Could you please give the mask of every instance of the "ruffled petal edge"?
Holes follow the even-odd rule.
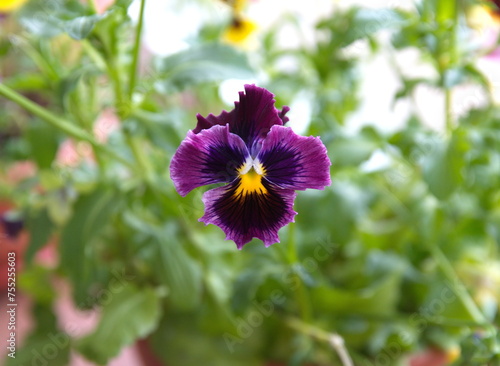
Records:
[[[297,190],[304,190],[309,188],[322,190],[331,184],[330,171],[331,162],[327,154],[326,148],[319,137],[310,136],[306,137],[295,134],[291,128],[282,126],[273,126],[267,137],[263,140],[261,149],[257,157],[265,170],[265,177],[274,184],[282,188]]]
[[[297,213],[292,209],[296,194],[293,190],[281,189],[264,180],[265,193],[256,193],[244,195],[238,194],[239,178],[233,182],[223,187],[216,188],[205,192],[202,199],[205,205],[205,214],[198,220],[206,224],[213,224],[220,227],[226,235],[226,240],[233,240],[239,250],[254,238],[261,239],[266,247],[279,242],[278,230],[293,221]]]

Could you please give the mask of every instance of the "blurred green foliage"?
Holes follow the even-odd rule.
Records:
[[[467,10],[481,2],[422,0],[413,10],[352,8],[335,11],[317,24],[314,43],[289,49],[281,47],[278,34],[283,27],[299,27],[296,19],[286,18],[265,34],[259,49],[248,53],[217,42],[224,25],[206,26],[187,50],[148,62],[137,76],[133,65],[139,51],[134,42],[138,27],[126,13],[131,1],[119,0],[103,14],[77,0],[30,1],[23,9],[5,20],[1,43],[2,74],[0,109],[1,168],[6,171],[18,161],[29,160],[36,164],[36,174],[17,185],[1,181],[0,196],[13,200],[23,211],[31,239],[25,258],[27,264],[20,287],[33,297],[36,326],[15,360],[9,359],[7,365],[27,364],[49,344],[62,344],[51,365],[67,365],[71,348],[97,364],[105,364],[126,346],[146,337],[160,359],[170,365],[261,365],[273,360],[292,365],[341,365],[341,361],[328,340],[328,334],[339,333],[356,365],[401,365],[406,356],[423,349],[462,350],[454,365],[499,365],[500,343],[498,332],[500,290],[500,107],[491,102],[458,118],[452,112],[453,89],[468,82],[490,91],[489,81],[473,64],[483,54],[467,45]],[[276,95],[278,106],[290,104],[300,93],[311,96],[312,114],[307,134],[320,135],[332,161],[332,186],[323,191],[300,192],[296,201],[297,221],[280,231],[281,243],[265,248],[257,239],[238,252],[219,229],[196,221],[203,213],[200,191],[181,198],[175,191],[168,175],[169,160],[189,129],[195,127],[195,113],[217,113],[226,107],[218,96],[219,82],[232,78],[250,78],[266,74],[264,85]],[[372,56],[414,48],[439,77],[411,79],[400,73],[401,88],[393,98],[411,101],[416,86],[429,85],[444,95],[446,127],[441,131],[427,127],[415,112],[400,130],[389,132],[367,125],[354,134],[345,127],[347,118],[360,107],[360,65],[364,58],[352,49],[362,44]],[[70,283],[75,304],[82,309],[102,308],[102,317],[96,330],[82,338],[73,339],[57,326],[53,306],[58,290],[49,279],[60,275]],[[94,122],[106,109],[114,110],[121,123],[102,143],[94,137]],[[59,264],[53,270],[34,262],[35,254],[52,236],[58,239]],[[77,147],[93,153],[72,164],[61,164],[56,152],[69,137]],[[375,169],[366,169],[366,162],[379,153],[389,162]],[[289,70],[281,66],[284,59],[292,60],[298,66]],[[379,33],[390,34],[390,42],[381,42]]]

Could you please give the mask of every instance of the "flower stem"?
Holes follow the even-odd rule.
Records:
[[[55,115],[46,109],[38,105],[22,95],[13,90],[4,84],[0,83],[0,95],[8,99],[17,104],[29,112],[70,136],[74,138],[88,142],[97,149],[106,153],[110,156],[124,164],[135,169],[135,166],[112,150],[106,146],[98,143],[91,134],[75,125],[67,120]]]
[[[449,32],[449,36],[445,42],[447,42],[447,57],[443,57],[448,63],[442,67],[441,74],[444,80],[445,75],[451,68],[456,67],[458,62],[457,41],[457,27],[459,19],[459,1],[456,2],[451,2],[447,5],[452,7],[452,20]],[[446,132],[448,136],[452,134],[454,127],[453,109],[452,100],[452,86],[445,86],[445,124]]]
[[[141,51],[141,47],[142,31],[144,23],[144,10],[146,6],[146,0],[141,0],[141,3],[139,13],[139,20],[135,29],[135,36],[134,47],[132,51],[132,62],[129,71],[129,81],[127,99],[130,106],[133,104],[132,97],[137,79],[139,59]],[[143,172],[147,182],[152,185],[154,176],[150,161],[146,156],[137,139],[131,134],[129,130],[125,130],[125,137],[137,163]]]
[[[126,130],[124,131],[127,143],[130,148],[146,182],[150,184],[154,183],[154,173],[149,160],[145,155],[143,150],[140,145],[139,142],[129,131]]]
[[[0,95],[8,99],[22,107],[34,115],[38,117],[69,135],[75,138],[86,141],[94,145],[97,143],[90,134],[67,121],[53,114],[46,109],[33,102],[27,98],[13,90],[4,84],[0,83]]]
[[[454,126],[453,116],[452,103],[452,89],[447,87],[445,90],[445,127],[446,133],[449,137],[452,134]]]
[[[141,0],[140,6],[140,10],[138,24],[136,28],[135,41],[133,51],[133,57],[130,69],[129,87],[128,94],[129,99],[131,99],[134,90],[137,77],[138,69],[138,65],[140,53],[140,49],[142,34],[144,19],[144,13],[146,0]]]
[[[462,282],[456,273],[453,267],[441,250],[436,246],[430,246],[431,253],[434,259],[437,263],[442,272],[453,285],[452,289],[465,307],[475,322],[480,323],[486,323],[484,316],[470,296]]]
[[[86,50],[98,65],[102,67],[103,63],[107,70],[113,86],[115,101],[115,110],[118,117],[123,122],[132,114],[132,95],[137,77],[137,69],[139,57],[145,5],[146,0],[141,0],[139,22],[136,29],[135,39],[130,70],[128,90],[124,89],[123,82],[120,73],[118,49],[117,44],[118,40],[116,34],[111,34],[113,47],[110,57],[104,60],[100,56],[95,50],[90,43],[86,45]],[[130,149],[136,162],[136,169],[141,171],[141,175],[147,183],[152,185],[154,181],[153,169],[149,161],[140,145],[140,141],[125,127],[123,130],[126,142]]]
[[[287,318],[285,322],[291,328],[302,333],[318,340],[327,342],[334,348],[338,355],[341,361],[343,366],[355,366],[345,346],[345,342],[341,336],[335,333],[331,333],[295,318]]]
[[[488,346],[491,352],[495,354],[500,354],[500,345],[497,340],[498,336],[497,328],[490,322],[479,308],[456,273],[452,265],[446,257],[438,247],[431,246],[431,252],[435,261],[437,262],[442,272],[452,284],[451,289],[467,310],[475,323],[474,326],[479,326],[484,328],[487,333],[488,342]]]
[[[115,109],[118,116],[122,121],[128,116],[129,112],[129,105],[124,99],[122,91],[123,91],[122,86],[121,79],[117,67],[114,63],[108,63],[108,72],[113,82],[113,85],[115,97]]]
[[[85,39],[81,41],[84,50],[98,68],[98,69],[103,71],[106,70],[106,63],[104,59],[100,53],[99,53],[88,39]]]

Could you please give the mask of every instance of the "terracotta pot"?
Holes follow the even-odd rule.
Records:
[[[443,366],[450,365],[457,356],[458,358],[458,353],[455,358],[455,353],[442,350],[434,348],[430,348],[420,353],[412,356],[409,361],[409,366]]]

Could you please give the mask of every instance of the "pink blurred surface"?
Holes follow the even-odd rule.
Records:
[[[0,337],[3,345],[9,337],[11,331],[15,331],[16,345],[16,353],[22,346],[24,341],[34,327],[32,315],[32,300],[18,288],[19,278],[23,270],[24,264],[23,258],[26,247],[29,241],[29,235],[25,230],[15,238],[8,238],[3,231],[3,226],[0,226],[0,274],[1,278],[0,287]],[[58,319],[59,329],[74,338],[79,338],[92,331],[98,323],[100,315],[97,311],[82,311],[77,309],[71,298],[71,288],[65,280],[56,277],[52,285],[57,292],[57,297],[53,309]],[[8,330],[9,320],[7,309],[7,256],[8,252],[16,252],[16,301],[15,330]],[[122,350],[120,354],[107,365],[111,366],[144,366],[136,346],[133,345]],[[34,261],[39,265],[47,267],[55,267],[57,263],[57,244],[53,239],[38,252]],[[69,366],[94,366],[92,362],[87,361],[80,355],[72,353]],[[3,365],[8,352],[7,347],[0,347],[0,365]],[[0,214],[13,208],[11,203],[3,201],[0,204]],[[17,166],[14,171],[8,173],[12,175],[13,181],[16,181],[21,174]]]

